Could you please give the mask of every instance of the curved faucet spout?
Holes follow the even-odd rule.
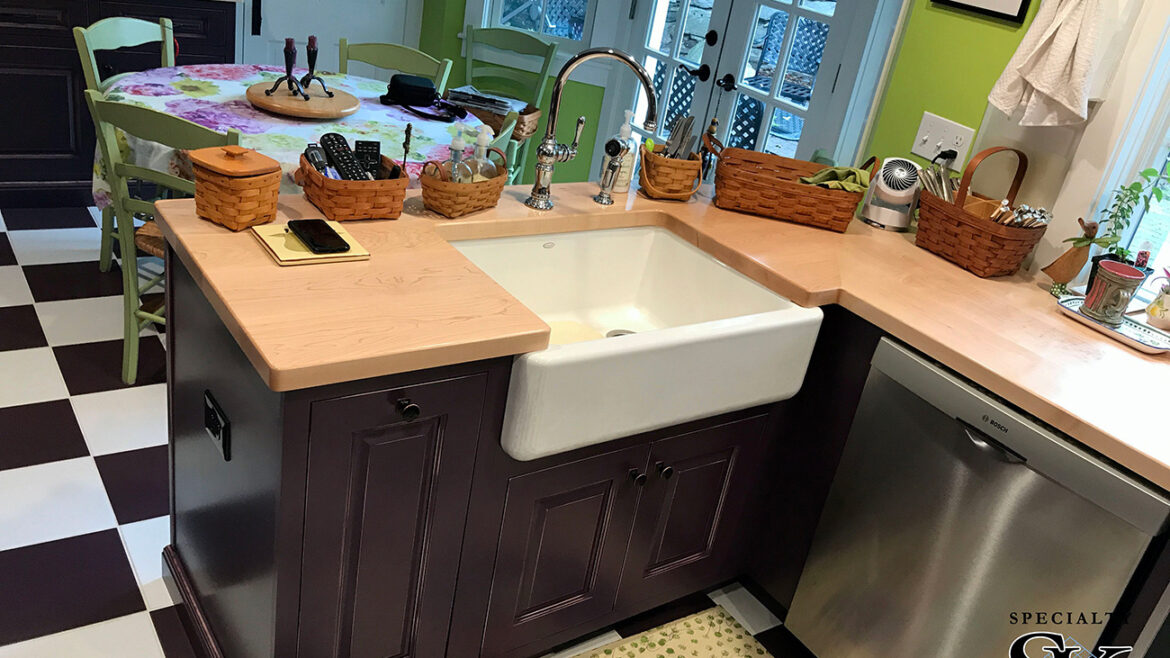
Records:
[[[590,48],[581,51],[567,61],[556,76],[551,96],[545,134],[537,149],[537,162],[535,166],[535,181],[530,195],[525,201],[526,205],[534,209],[547,210],[553,207],[551,199],[551,183],[555,162],[569,162],[575,157],[585,118],[578,118],[576,136],[572,145],[557,144],[556,133],[562,92],[565,83],[572,72],[581,64],[591,59],[608,58],[622,62],[635,73],[644,88],[648,102],[643,128],[653,133],[657,126],[657,101],[651,76],[630,54],[613,48]]]
[[[657,100],[651,76],[632,56],[621,50],[605,47],[584,49],[567,60],[555,79],[550,101],[545,137],[555,138],[561,96],[564,84],[573,71],[581,64],[592,59],[611,58],[621,62],[633,71],[643,86],[648,100],[648,104],[643,126],[646,131],[654,132],[657,127]]]

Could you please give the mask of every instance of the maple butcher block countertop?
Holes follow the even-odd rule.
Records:
[[[703,195],[686,203],[653,201],[634,194],[608,208],[591,202],[596,183],[555,184],[555,210],[540,213],[523,206],[527,186],[508,187],[497,208],[450,221],[424,210],[416,189],[410,191],[400,220],[347,222],[346,229],[373,255],[369,261],[288,267],[278,267],[251,234],[233,232],[195,217],[193,200],[158,201],[158,222],[168,241],[270,389],[284,391],[545,349],[550,332],[546,324],[461,255],[447,240],[649,225],[663,225],[759,283],[805,307],[837,303],[1161,488],[1170,489],[1170,434],[1164,427],[1165,407],[1170,401],[1170,358],[1143,355],[1062,316],[1045,288],[1046,277],[1025,273],[985,281],[913,245],[913,236],[877,230],[855,220],[844,235],[717,209]],[[281,195],[277,222],[323,216],[302,197]]]

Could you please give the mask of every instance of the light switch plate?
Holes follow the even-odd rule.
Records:
[[[912,148],[910,152],[931,161],[942,150],[953,149],[959,152],[953,168],[960,171],[967,161],[968,155],[974,136],[973,129],[929,112],[925,112]]]

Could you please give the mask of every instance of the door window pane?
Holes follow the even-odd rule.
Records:
[[[765,93],[769,92],[771,83],[781,52],[789,16],[787,12],[761,5],[756,16],[749,51],[742,75],[743,83]]]
[[[817,74],[823,56],[829,29],[827,24],[800,16],[797,20],[796,28],[780,87],[779,96],[801,108],[807,108],[811,97]]]
[[[804,124],[804,119],[781,109],[775,109],[773,113],[771,122],[764,146],[764,151],[777,155],[790,158],[795,157],[797,146],[800,139]]]
[[[690,0],[687,9],[685,24],[679,52],[680,59],[697,65],[701,61],[706,43],[705,39],[711,16],[713,0]]]
[[[828,16],[833,16],[835,12],[836,0],[800,0],[800,7]]]
[[[738,94],[736,104],[728,131],[726,142],[726,146],[747,149],[754,149],[761,125],[764,112],[764,105],[761,101],[743,94]]]
[[[693,101],[697,78],[681,71],[677,71],[673,75],[662,126],[660,126],[661,134],[669,137],[669,128],[678,117],[689,115]]]
[[[647,40],[647,48],[669,54],[672,52],[678,30],[680,14],[682,9],[683,0],[656,0],[652,10]]]

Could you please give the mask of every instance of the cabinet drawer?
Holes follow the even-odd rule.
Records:
[[[171,0],[156,0],[152,2],[136,2],[120,0],[103,0],[98,7],[99,18],[114,16],[125,16],[156,22],[163,16],[172,20],[178,56],[185,54],[223,57],[220,62],[233,62],[234,55],[235,3],[226,2],[188,0],[182,3]],[[156,43],[125,50],[133,52],[138,51],[155,53],[157,61],[158,47]]]
[[[55,48],[73,51],[76,60],[76,48],[72,32],[72,27],[88,25],[91,21],[89,2],[85,0],[4,0],[0,5],[0,45],[41,49]]]

